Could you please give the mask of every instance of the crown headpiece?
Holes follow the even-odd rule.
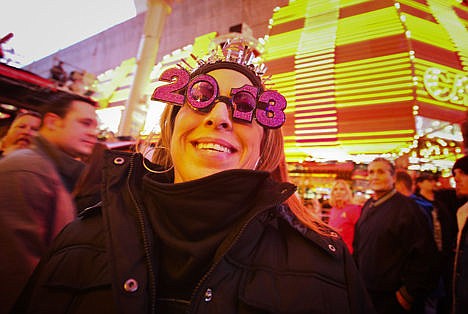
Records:
[[[221,45],[216,45],[206,57],[199,58],[193,54],[190,54],[191,58],[197,63],[198,67],[195,68],[188,63],[184,58],[176,65],[190,72],[193,72],[200,67],[207,64],[214,64],[218,62],[229,62],[241,65],[249,69],[261,80],[263,84],[271,78],[269,77],[263,77],[267,70],[267,66],[262,61],[257,50],[253,48],[251,43],[245,39],[240,37],[229,38]]]
[[[168,84],[156,87],[150,99],[166,102],[176,106],[188,105],[193,109],[199,112],[209,112],[219,100],[232,106],[232,119],[251,124],[254,118],[263,127],[274,129],[282,126],[286,119],[285,110],[287,103],[285,97],[275,90],[265,89],[265,81],[269,79],[262,78],[267,68],[261,61],[253,45],[244,39],[236,37],[225,41],[223,45],[216,45],[209,55],[203,58],[197,58],[194,54],[190,55],[197,64],[193,66],[187,60],[183,59],[177,64],[178,68],[168,68],[159,76],[159,81],[168,82]],[[218,83],[214,77],[208,74],[216,69],[232,69],[245,75],[252,83],[230,89],[230,95],[220,95]],[[179,111],[174,110],[175,114]]]

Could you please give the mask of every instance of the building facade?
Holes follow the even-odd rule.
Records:
[[[272,75],[271,82],[288,99],[287,120],[284,130],[288,162],[305,165],[307,161],[336,160],[366,161],[376,155],[387,154],[407,167],[423,165],[429,159],[428,167],[449,168],[448,164],[463,152],[460,125],[465,121],[468,98],[468,3],[452,0],[415,0],[393,1],[343,0],[249,1],[203,0],[175,2],[165,24],[154,69],[146,93],[147,99],[141,109],[141,123],[146,120],[145,133],[156,122],[155,115],[162,105],[149,101],[158,74],[166,66],[187,55],[199,46],[201,41],[228,33],[231,26],[242,24],[248,25],[252,35],[265,41],[264,59]],[[138,51],[146,13],[142,12],[137,17],[28,66],[26,69],[45,77],[56,60],[65,60],[65,66],[74,64],[96,75],[96,96],[100,101],[108,125],[114,128],[125,108],[138,58]]]

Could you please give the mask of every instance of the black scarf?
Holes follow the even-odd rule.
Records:
[[[143,183],[143,189],[144,201],[159,243],[158,295],[160,299],[173,299],[189,301],[193,290],[198,282],[208,270],[221,243],[244,221],[255,214],[252,210],[259,187],[269,175],[268,173],[249,170],[229,170],[196,180],[177,184],[157,182],[158,175],[152,174],[145,176]]]

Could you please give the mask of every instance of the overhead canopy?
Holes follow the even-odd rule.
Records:
[[[0,113],[13,114],[18,110],[22,108],[36,111],[40,111],[40,107],[46,103],[51,95],[56,93],[67,92],[58,89],[53,81],[49,80],[27,71],[4,64],[0,63]]]

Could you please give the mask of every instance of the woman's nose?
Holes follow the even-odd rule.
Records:
[[[227,104],[223,102],[219,102],[214,105],[212,109],[207,115],[205,119],[205,125],[214,127],[217,129],[224,129],[228,130],[232,129],[232,125],[231,114]]]

